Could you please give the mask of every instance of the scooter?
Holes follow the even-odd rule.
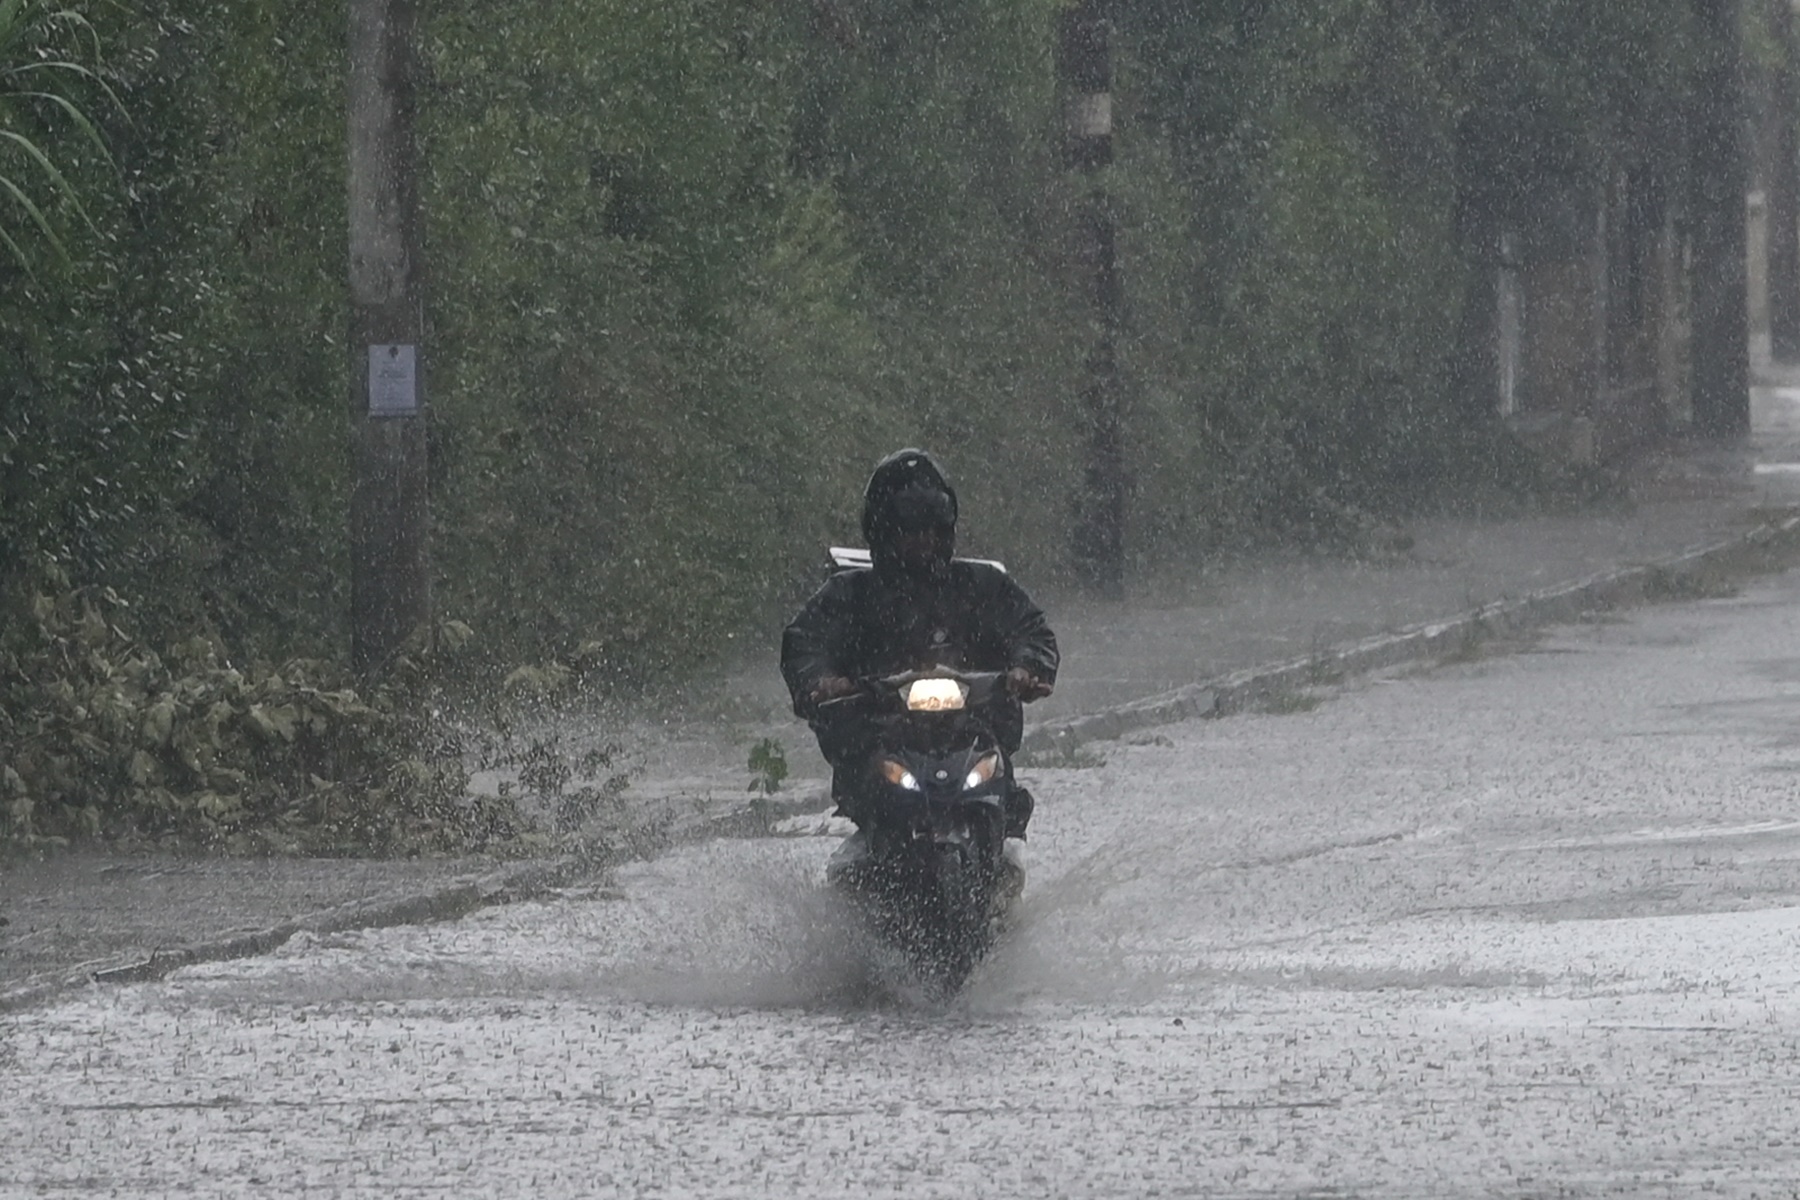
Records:
[[[861,911],[879,937],[902,952],[919,981],[943,996],[955,995],[991,944],[1008,909],[1023,891],[1024,868],[1005,841],[1003,801],[1011,782],[1011,763],[982,715],[1005,686],[1005,675],[935,668],[861,681],[859,692],[827,704],[863,707],[874,728],[876,747],[856,800],[864,828],[844,843],[827,865],[827,881]]]

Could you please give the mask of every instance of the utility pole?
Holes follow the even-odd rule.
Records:
[[[1127,487],[1123,448],[1123,390],[1117,358],[1117,342],[1122,327],[1123,291],[1116,251],[1116,224],[1101,172],[1113,160],[1110,31],[1102,0],[1074,0],[1060,15],[1057,68],[1064,109],[1064,164],[1077,175],[1078,197],[1074,225],[1074,260],[1098,335],[1086,359],[1081,395],[1086,425],[1086,460],[1075,525],[1074,562],[1086,581],[1109,595],[1122,594]]]
[[[350,509],[352,657],[357,670],[366,676],[378,673],[412,633],[429,619],[428,503],[421,273],[422,249],[414,126],[415,102],[415,0],[349,0],[348,167],[350,321],[349,326],[350,405],[355,477]]]
[[[1693,266],[1693,416],[1695,431],[1703,435],[1728,440],[1749,432],[1748,338],[1746,248],[1747,161],[1739,0],[1692,0],[1701,63],[1689,129]]]
[[[1765,125],[1763,175],[1768,230],[1767,275],[1772,358],[1777,362],[1800,362],[1800,131],[1795,124],[1800,115],[1796,84],[1797,69],[1792,0],[1767,0],[1765,6],[1776,51],[1767,88],[1763,117]]]

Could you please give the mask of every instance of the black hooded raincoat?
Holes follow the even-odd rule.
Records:
[[[798,715],[808,719],[827,758],[838,768],[865,749],[853,714],[835,717],[820,713],[809,697],[823,676],[872,677],[937,666],[972,672],[1002,671],[1021,666],[1046,683],[1055,682],[1059,661],[1056,640],[1043,613],[1020,586],[996,565],[952,559],[953,541],[946,529],[939,559],[929,571],[907,570],[894,551],[897,530],[891,515],[905,497],[921,488],[939,489],[947,499],[953,529],[956,496],[935,462],[923,451],[909,450],[891,456],[878,467],[865,494],[863,525],[874,566],[840,571],[827,581],[785,628],[781,667]],[[1020,700],[1008,697],[989,714],[997,736],[1009,755],[1018,749],[1024,726]]]

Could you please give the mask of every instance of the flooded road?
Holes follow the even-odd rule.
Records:
[[[11,1195],[709,1196],[1800,1195],[1800,804],[1800,578],[1789,576],[1725,600],[1662,608],[1560,634],[1522,655],[1468,657],[1432,673],[1357,683],[1323,702],[1289,696],[1271,713],[1171,728],[1097,751],[1085,766],[1029,773],[1040,798],[1026,899],[1004,941],[954,1005],[915,996],[817,886],[832,835],[709,842],[624,871],[604,885],[439,926],[297,940],[275,956],[182,971],[163,984],[92,991],[53,1008],[6,1015],[0,1044],[0,1193]]]

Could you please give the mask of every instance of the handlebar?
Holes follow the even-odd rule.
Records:
[[[904,694],[911,685],[923,680],[950,680],[966,689],[962,709],[975,708],[987,703],[1005,691],[1006,672],[963,672],[948,668],[928,668],[883,676],[865,676],[853,680],[858,690],[848,695],[819,702],[816,707],[822,711],[877,701],[899,701],[901,710],[905,712]]]

